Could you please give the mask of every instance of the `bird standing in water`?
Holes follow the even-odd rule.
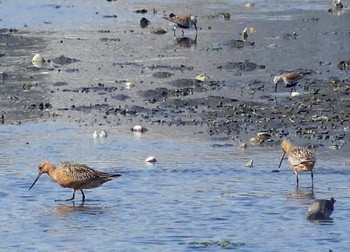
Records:
[[[74,200],[76,190],[80,190],[82,194],[82,201],[85,202],[85,197],[83,189],[89,189],[98,187],[104,183],[113,179],[113,178],[121,176],[120,174],[110,174],[105,172],[101,172],[93,169],[84,164],[75,164],[66,162],[62,163],[62,165],[57,167],[48,161],[45,161],[40,163],[38,167],[39,173],[37,177],[33,183],[30,187],[29,190],[33,187],[38,180],[42,174],[47,173],[51,178],[54,181],[58,184],[63,187],[72,188],[73,192],[72,198],[65,201]]]
[[[193,15],[187,16],[178,16],[173,13],[172,13],[168,16],[170,17],[165,17],[163,18],[174,23],[180,28],[183,29],[188,29],[192,27],[193,26],[195,27],[196,33],[197,35],[197,28],[196,23],[197,25],[197,21],[196,17],[192,16]],[[184,32],[182,29],[182,36],[184,36]],[[175,31],[176,27],[174,30],[174,37],[175,35]]]
[[[336,201],[333,197],[329,200],[321,199],[315,200],[313,201],[308,210],[307,217],[307,219],[312,220],[329,220],[332,213],[334,209],[334,204]]]
[[[298,173],[301,172],[306,172],[310,171],[311,173],[312,185],[313,187],[313,169],[316,161],[315,157],[311,151],[305,148],[301,147],[297,147],[292,144],[289,140],[283,140],[281,144],[281,147],[283,151],[283,155],[279,164],[278,169],[281,165],[285,155],[287,153],[288,157],[288,161],[290,165],[296,176],[297,188],[299,183]]]

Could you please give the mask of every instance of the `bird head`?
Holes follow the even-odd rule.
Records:
[[[35,184],[39,179],[42,174],[50,172],[49,171],[49,170],[52,165],[49,161],[45,161],[41,162],[38,166],[38,168],[39,172],[38,175],[33,183],[28,190],[30,190]]]

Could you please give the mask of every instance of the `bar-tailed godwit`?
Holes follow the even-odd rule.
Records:
[[[308,210],[307,217],[307,219],[312,220],[325,220],[330,219],[330,217],[334,209],[334,204],[336,201],[333,197],[329,200],[321,199],[315,200],[313,201]]]
[[[110,174],[105,172],[101,172],[93,169],[84,164],[76,164],[65,162],[61,165],[57,167],[48,161],[45,161],[40,163],[38,167],[39,173],[37,177],[33,183],[30,187],[29,190],[33,187],[38,180],[42,174],[47,173],[51,178],[54,181],[63,187],[69,188],[73,188],[73,194],[72,198],[66,200],[74,200],[76,190],[80,190],[82,194],[82,201],[85,201],[85,197],[83,189],[89,189],[98,187],[104,183],[113,179],[113,178],[121,176],[120,174]]]
[[[297,187],[299,182],[298,173],[301,172],[306,172],[310,171],[311,173],[312,184],[313,186],[313,169],[316,161],[315,157],[311,151],[305,148],[301,147],[297,147],[292,144],[289,140],[283,140],[281,144],[282,149],[283,151],[283,155],[279,164],[279,169],[281,165],[285,155],[287,152],[288,157],[288,161],[296,176]]]
[[[197,21],[196,17],[192,16],[193,15],[187,16],[178,16],[173,13],[172,13],[168,16],[170,17],[165,17],[163,18],[174,23],[179,27],[182,29],[187,29],[191,28],[193,25],[195,28],[197,34],[197,28],[196,23],[197,25]],[[182,35],[184,35],[184,31],[182,30]],[[174,31],[174,36],[175,34],[175,29]]]
[[[298,82],[298,80],[302,79],[304,75],[302,73],[296,72],[286,72],[279,75],[275,76],[273,80],[273,81],[275,85],[275,93],[277,90],[277,86],[280,81],[283,80],[285,87],[295,87],[295,86]]]

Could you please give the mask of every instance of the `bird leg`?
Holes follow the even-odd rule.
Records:
[[[66,201],[70,201],[75,199],[75,191],[73,188],[73,193],[72,198],[64,200]]]
[[[313,186],[313,171],[311,169],[311,174],[312,184],[312,188]]]
[[[182,30],[182,37],[184,37],[184,30]]]
[[[296,176],[297,187],[298,187],[299,181],[298,174],[299,173],[295,172]]]
[[[85,196],[82,189],[80,190],[82,194],[82,202],[86,201],[85,200]]]

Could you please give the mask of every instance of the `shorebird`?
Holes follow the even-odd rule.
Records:
[[[308,210],[307,215],[307,219],[312,220],[325,220],[330,219],[330,217],[334,209],[334,204],[336,201],[333,197],[329,200],[323,199],[314,200],[311,204]]]
[[[298,72],[286,72],[279,75],[275,76],[273,80],[273,81],[275,85],[275,93],[277,90],[277,86],[280,81],[283,80],[285,87],[295,87],[299,80],[303,78],[303,74]]]
[[[29,190],[33,187],[38,180],[42,174],[47,173],[51,178],[54,181],[62,187],[71,188],[73,189],[73,193],[72,198],[65,200],[67,201],[74,200],[76,190],[80,190],[82,194],[82,201],[85,202],[85,197],[83,189],[89,189],[98,187],[104,183],[113,179],[113,178],[121,176],[120,174],[110,174],[105,172],[101,172],[93,169],[84,164],[75,164],[67,162],[62,163],[62,165],[57,167],[48,161],[43,161],[38,165],[39,172],[38,176],[30,187]]]
[[[193,25],[195,28],[197,34],[197,28],[196,23],[197,25],[197,21],[196,17],[192,16],[193,15],[187,16],[178,16],[173,13],[172,13],[168,16],[170,17],[162,17],[165,19],[174,23],[179,27],[182,29],[187,29],[191,28]],[[184,31],[182,30],[182,36],[184,36]],[[175,37],[175,32],[176,28],[174,28],[174,35]]]
[[[305,148],[301,147],[297,147],[292,144],[289,140],[283,140],[281,144],[282,149],[283,151],[283,155],[279,164],[278,169],[281,165],[283,160],[286,153],[288,154],[288,161],[290,165],[296,176],[297,188],[299,183],[298,173],[301,172],[306,172],[310,171],[311,173],[312,187],[313,185],[313,169],[316,161],[315,157],[311,151]]]

